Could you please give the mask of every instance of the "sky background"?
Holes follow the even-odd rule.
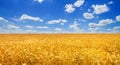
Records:
[[[120,0],[81,0],[0,0],[0,33],[120,33]]]

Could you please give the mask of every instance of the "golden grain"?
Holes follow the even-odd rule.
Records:
[[[13,34],[9,35],[5,34],[1,34],[0,37],[0,65],[120,65],[120,34]]]

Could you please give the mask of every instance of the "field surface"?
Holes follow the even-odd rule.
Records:
[[[0,65],[120,65],[120,34],[1,34],[0,37]]]

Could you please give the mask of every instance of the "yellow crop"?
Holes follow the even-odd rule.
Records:
[[[1,34],[0,37],[0,65],[120,65],[120,34],[7,34]]]

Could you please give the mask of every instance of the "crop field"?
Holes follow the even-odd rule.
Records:
[[[0,65],[120,65],[120,34],[1,34],[0,37]]]

